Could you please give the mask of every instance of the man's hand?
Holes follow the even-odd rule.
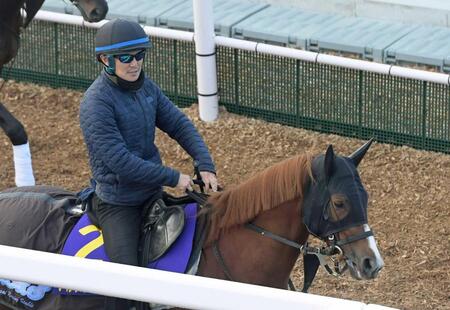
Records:
[[[218,188],[218,182],[215,174],[211,172],[205,171],[201,171],[200,174],[201,178],[205,185],[205,190],[208,192],[211,187],[211,191],[216,192]]]
[[[192,187],[193,183],[192,178],[188,175],[187,175],[180,173],[180,176],[178,181],[177,188],[179,188],[183,190],[184,191],[188,190],[191,191],[194,189]]]

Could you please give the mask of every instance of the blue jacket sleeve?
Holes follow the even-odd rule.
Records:
[[[100,160],[113,172],[121,178],[130,182],[137,182],[147,184],[152,187],[167,186],[176,186],[179,178],[179,172],[173,169],[144,160],[133,154],[128,150],[119,130],[115,119],[113,106],[100,99],[96,98],[83,102],[80,108],[80,124],[91,159]]]
[[[181,146],[194,160],[198,161],[200,171],[207,171],[215,173],[215,167],[207,147],[201,136],[189,118],[174,105],[162,92],[155,84],[154,86],[155,91],[157,98],[157,114],[156,123],[157,127],[167,133],[170,137],[178,142]]]

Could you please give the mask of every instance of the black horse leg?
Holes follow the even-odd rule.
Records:
[[[35,181],[31,161],[31,156],[26,132],[24,127],[19,120],[14,117],[0,101],[0,127],[3,129],[13,145],[15,176],[15,182],[17,186],[28,186],[35,185]]]
[[[5,106],[0,102],[0,126],[4,131],[10,140],[13,145],[22,145],[28,142],[27,134],[24,127],[19,120],[14,117],[11,112],[9,112]]]

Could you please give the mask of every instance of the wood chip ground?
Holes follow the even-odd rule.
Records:
[[[386,265],[377,280],[366,282],[354,280],[348,275],[335,279],[320,270],[311,289],[311,293],[384,305],[404,309],[450,309],[450,156],[442,154],[383,144],[375,143],[360,166],[360,174],[370,195],[369,222],[375,232],[379,247]],[[55,89],[30,84],[8,81],[0,94],[0,100],[24,123],[29,135],[37,184],[52,184],[76,191],[86,186],[90,177],[86,153],[78,122],[79,103],[82,96],[81,92],[65,89]],[[327,135],[234,115],[222,110],[218,122],[204,123],[199,120],[197,104],[183,110],[194,122],[205,139],[215,160],[221,185],[238,184],[256,172],[284,159],[306,151],[316,153],[323,152],[328,144],[332,144],[339,154],[349,154],[364,142],[363,141],[332,135]],[[192,162],[183,150],[159,131],[156,140],[165,163],[187,173],[192,173]],[[5,135],[0,134],[0,189],[14,186],[14,175],[11,146]],[[297,288],[302,286],[302,262],[299,261],[292,275]]]

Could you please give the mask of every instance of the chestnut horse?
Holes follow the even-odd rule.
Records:
[[[11,61],[17,54],[20,44],[20,34],[21,30],[27,27],[42,5],[45,0],[0,0],[0,74],[4,65]],[[13,145],[22,145],[28,142],[27,134],[23,126],[7,109],[0,101],[0,127],[3,129]],[[97,22],[105,18],[108,8],[106,0],[69,0],[79,9],[85,21],[92,22]],[[4,84],[0,84],[0,92],[3,85]],[[20,11],[24,10],[25,14]]]
[[[326,255],[335,258],[335,272],[342,272],[346,265],[355,279],[375,279],[384,265],[371,230],[368,225],[367,212],[368,197],[357,171],[357,167],[370,145],[370,140],[348,157],[336,155],[330,145],[325,154],[314,156],[307,154],[299,155],[268,168],[240,185],[211,195],[201,213],[208,215],[208,227],[196,275],[286,289],[294,266],[300,254],[312,255],[317,254],[321,263]],[[30,206],[28,215],[23,205],[7,205],[16,197],[10,193],[25,191],[19,188],[0,193],[0,245],[20,246],[15,240],[27,234],[27,242],[36,243],[28,239],[43,233],[38,230],[50,227],[53,234],[59,236],[55,221],[62,222],[67,213],[56,208],[50,217],[36,205]],[[101,309],[105,303],[102,297],[93,295],[77,296],[60,296],[49,293],[38,309]],[[323,247],[308,247],[307,240],[310,234],[324,241]],[[49,233],[45,232],[48,252],[51,247],[55,250],[61,240],[52,241]],[[29,217],[34,214],[32,222],[23,226],[17,225]],[[3,284],[9,280],[0,280],[0,290],[8,290]],[[4,297],[0,302],[7,304]]]

